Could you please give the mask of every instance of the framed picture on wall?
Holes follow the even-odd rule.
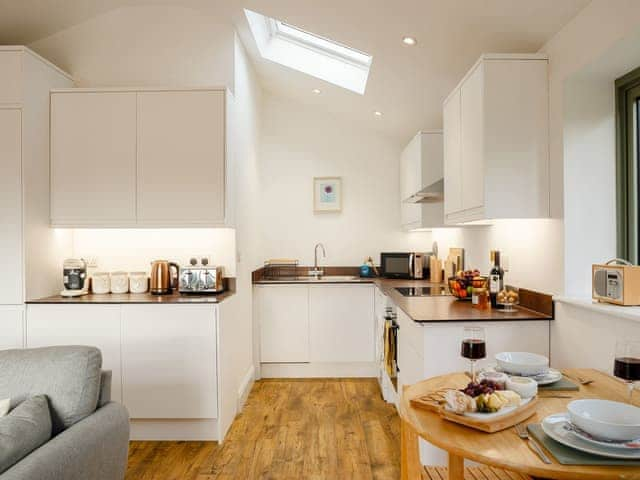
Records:
[[[340,212],[342,208],[342,190],[341,177],[314,177],[314,212],[318,213],[329,212]]]

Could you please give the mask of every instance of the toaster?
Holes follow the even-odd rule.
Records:
[[[596,264],[592,266],[592,298],[598,301],[627,306],[635,306],[640,305],[640,266],[633,265],[624,260],[618,259],[614,259],[604,264]]]
[[[179,283],[178,288],[180,293],[189,293],[206,294],[219,293],[224,291],[223,278],[223,268],[216,266],[206,266],[208,265],[196,266],[192,265],[188,267],[181,267],[179,270]]]

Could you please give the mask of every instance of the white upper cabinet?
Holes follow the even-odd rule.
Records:
[[[138,130],[137,197],[138,221],[142,223],[184,223],[223,224],[225,220],[225,91],[182,91],[178,92],[143,92],[138,94]]]
[[[230,226],[229,209],[229,170],[228,166],[229,94],[223,89],[144,90],[120,89],[98,90],[86,89],[52,91],[51,163],[52,169],[51,194],[52,203],[51,224],[62,226],[153,226],[168,227],[191,226]]]
[[[443,113],[444,159],[444,189],[445,193],[444,206],[444,214],[448,215],[462,210],[462,186],[461,182],[462,174],[460,137],[461,133],[461,98],[460,91],[456,90],[450,96],[444,104]]]
[[[445,220],[447,224],[504,218],[543,218],[549,216],[549,166],[547,57],[540,55],[492,55],[483,55],[445,101],[443,109],[445,200],[444,204]]]
[[[136,92],[119,92],[97,93],[56,93],[51,95],[51,216],[54,225],[134,225],[136,220]]]
[[[442,191],[443,167],[443,140],[441,130],[431,132],[419,132],[409,143],[402,152],[400,162],[400,180],[401,222],[403,229],[408,230],[419,228],[431,228],[444,225],[444,220],[442,198],[424,203],[418,201],[427,188],[433,196],[433,192]]]

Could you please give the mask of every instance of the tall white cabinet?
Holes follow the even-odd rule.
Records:
[[[230,144],[233,107],[231,94],[227,90],[213,88],[172,90],[154,89],[78,89],[56,90],[51,93],[51,224],[55,226],[80,226],[111,227],[150,226],[169,227],[192,226],[232,226]]]
[[[443,106],[445,195],[444,206],[445,222],[449,224],[504,218],[543,218],[549,215],[548,63],[547,56],[535,54],[489,54],[481,57],[445,101]]]
[[[73,83],[70,76],[30,50],[21,46],[0,46],[0,223],[2,230],[0,237],[0,264],[2,268],[0,279],[0,348],[23,346],[24,314],[23,302],[29,298],[51,295],[59,288],[61,260],[68,252],[67,234],[54,232],[49,226],[49,89],[54,88],[70,87]]]

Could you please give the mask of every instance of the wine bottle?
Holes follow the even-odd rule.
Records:
[[[491,304],[492,308],[499,308],[497,301],[497,296],[499,292],[503,290],[504,280],[504,271],[500,265],[500,251],[494,250],[490,254],[493,265],[489,275],[489,287]]]

